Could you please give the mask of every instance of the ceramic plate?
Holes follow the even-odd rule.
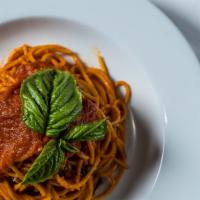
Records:
[[[127,129],[127,150],[129,167],[119,184],[107,200],[118,200],[151,199],[156,200],[191,199],[193,195],[199,193],[197,188],[200,182],[197,175],[200,165],[198,154],[200,147],[198,143],[200,128],[200,94],[199,65],[193,53],[184,38],[169,20],[151,4],[146,1],[108,1],[104,0],[98,1],[61,1],[57,2],[48,0],[29,2],[23,0],[19,2],[6,1],[1,4],[0,13],[0,56],[4,59],[10,50],[24,43],[33,44],[58,43],[68,47],[79,53],[86,62],[92,65],[96,65],[95,52],[96,48],[100,50],[105,58],[111,75],[115,79],[125,80],[131,84],[133,96],[130,106],[130,114]],[[131,117],[132,113],[134,117],[134,122]]]

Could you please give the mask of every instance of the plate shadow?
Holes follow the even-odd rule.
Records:
[[[126,173],[124,178],[123,185],[120,184],[120,194],[117,194],[117,199],[122,200],[128,199],[129,195],[137,192],[140,187],[141,183],[145,181],[146,176],[154,169],[156,168],[156,174],[152,181],[152,190],[159,170],[162,154],[162,148],[157,141],[157,140],[152,132],[150,125],[148,123],[140,113],[133,109],[130,109],[134,116],[135,127],[136,131],[136,136],[134,139],[134,135],[130,133],[130,127],[128,127],[127,143],[127,147],[129,160],[129,168]],[[130,142],[134,140],[136,141],[134,143]],[[133,145],[136,147],[131,146],[129,145]],[[134,149],[134,152],[130,152],[133,150]]]

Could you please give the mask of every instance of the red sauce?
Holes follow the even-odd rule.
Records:
[[[48,63],[36,62],[36,63],[19,66],[16,72],[16,76],[19,80],[17,84],[5,95],[0,96],[0,170],[13,163],[19,161],[26,159],[38,154],[42,149],[44,145],[49,139],[33,131],[26,126],[21,119],[21,105],[19,93],[19,88],[22,80],[33,73],[40,69],[48,67]],[[98,119],[96,105],[89,100],[85,99],[83,101],[83,109],[79,117],[73,122],[71,126],[73,126],[84,123],[88,123],[94,121]]]
[[[40,151],[41,151],[43,144],[42,140],[42,136],[26,127],[26,125],[22,122],[21,117],[21,112],[20,108],[21,108],[20,98],[17,90],[14,93],[9,95],[9,97],[5,100],[0,100],[0,170],[8,165],[12,164],[14,161],[18,161],[23,160],[32,156]]]
[[[83,99],[83,108],[80,115],[72,124],[72,126],[74,126],[80,124],[84,124],[92,122],[96,120],[98,120],[97,109],[96,105],[90,100],[86,99]]]
[[[37,71],[41,69],[47,68],[48,65],[47,64],[43,62],[38,61],[34,63],[31,63],[24,65],[19,66],[16,71],[16,75],[15,73],[16,76],[20,81],[26,78]]]
[[[47,142],[46,138],[39,134],[34,132],[25,125],[21,119],[21,104],[19,94],[19,88],[22,80],[29,76],[35,72],[40,69],[46,68],[48,66],[44,63],[40,62],[36,62],[30,64],[18,66],[16,73],[16,76],[19,81],[6,93],[0,97],[0,170],[13,163],[17,161],[23,160],[29,158],[34,155],[39,153],[42,149],[43,145]]]

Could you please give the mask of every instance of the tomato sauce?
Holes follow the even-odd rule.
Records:
[[[16,91],[9,95],[6,100],[0,100],[0,170],[16,161],[24,160],[40,152],[42,148],[43,144],[42,136],[36,133],[31,130],[25,125],[21,119],[21,105],[20,100],[19,93],[20,92]]]
[[[21,118],[21,103],[19,94],[19,90],[22,80],[38,70],[48,67],[47,63],[38,62],[26,65],[19,66],[16,72],[16,76],[19,82],[5,95],[0,96],[0,171],[6,167],[12,164],[17,161],[21,161],[31,157],[38,154],[42,149],[44,145],[49,139],[33,131],[27,127],[24,123]],[[80,115],[71,125],[71,127],[79,124],[88,123],[94,121],[98,119],[96,105],[89,100],[85,99],[83,101],[83,107],[82,111]]]
[[[89,123],[99,119],[98,115],[97,114],[97,108],[96,106],[91,100],[87,99],[83,99],[83,108],[81,112],[79,117],[72,123],[72,126],[75,126],[76,125]]]
[[[24,65],[18,67],[16,73],[17,80],[17,84],[12,87],[7,93],[0,96],[0,170],[13,163],[16,161],[20,161],[29,158],[34,155],[39,153],[41,151],[44,144],[46,142],[45,137],[39,134],[34,132],[25,125],[21,118],[21,105],[19,93],[19,88],[21,84],[21,81],[38,70],[38,69],[42,69],[46,67],[45,63],[40,62],[36,62],[36,63]]]

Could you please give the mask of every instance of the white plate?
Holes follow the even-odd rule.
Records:
[[[94,48],[100,49],[105,57],[112,75],[116,79],[123,79],[129,82],[133,89],[133,99],[131,103],[136,121],[137,137],[136,148],[133,148],[133,136],[129,133],[128,145],[129,169],[116,189],[108,199],[113,200],[154,199],[152,200],[195,199],[200,193],[198,192],[200,163],[198,159],[198,152],[200,148],[198,144],[200,125],[199,121],[200,117],[200,94],[199,65],[190,48],[184,39],[167,18],[149,3],[145,1],[129,1],[123,2],[102,0],[97,2],[87,0],[83,1],[60,1],[54,2],[45,0],[28,2],[24,0],[19,7],[19,1],[8,1],[1,3],[0,14],[0,55],[5,58],[9,50],[23,43],[35,44],[46,43],[60,43],[69,47],[80,53],[84,60],[95,65]],[[160,175],[158,176],[161,164],[163,150],[166,141],[164,160]]]

